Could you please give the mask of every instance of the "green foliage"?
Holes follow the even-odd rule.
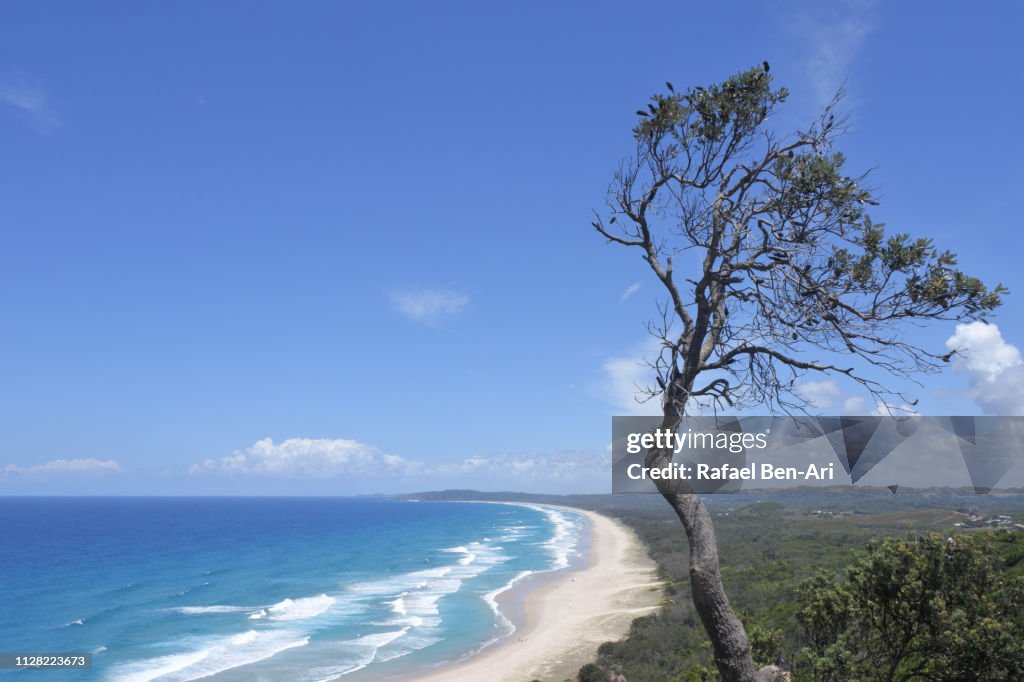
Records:
[[[720,678],[717,672],[710,667],[703,665],[697,665],[684,672],[680,678],[680,682],[717,682]]]
[[[579,682],[607,682],[609,674],[596,664],[592,663],[588,663],[581,667],[578,673],[578,678]]]
[[[868,215],[867,208],[878,204],[864,176],[847,172],[845,155],[835,146],[848,126],[837,110],[841,92],[807,128],[783,136],[772,130],[768,118],[789,96],[785,88],[775,88],[767,65],[737,73],[720,83],[658,93],[637,114],[635,155],[623,162],[608,193],[608,217],[598,215],[592,226],[610,242],[638,249],[669,295],[660,322],[648,328],[660,340],[660,354],[652,363],[660,387],[649,391],[671,410],[682,414],[696,397],[720,407],[807,408],[806,401],[795,386],[808,373],[840,375],[857,382],[880,402],[915,404],[913,397],[886,383],[889,375],[898,382],[941,369],[953,354],[906,342],[901,328],[938,320],[984,319],[1000,305],[1006,289],[1000,285],[988,289],[982,281],[959,270],[955,253],[938,249],[930,239],[888,232]],[[672,259],[689,251],[698,271],[681,274]],[[861,366],[834,358],[838,355],[856,355]],[[880,373],[863,370],[872,364]]]
[[[881,290],[896,276],[905,277],[905,293],[901,309],[892,312],[917,316],[939,315],[952,307],[962,307],[965,317],[982,316],[998,307],[1007,289],[1000,285],[988,290],[980,279],[966,275],[954,267],[957,263],[956,255],[948,251],[939,251],[930,238],[913,239],[907,234],[899,233],[886,237],[883,224],[871,222],[870,217],[863,215],[864,231],[852,240],[861,250],[856,256],[849,248],[835,248],[829,261],[832,271],[832,283],[837,293],[865,292]]]
[[[843,582],[821,574],[804,584],[800,591],[801,608],[797,614],[805,644],[801,662],[816,681],[878,680],[884,682],[919,679],[938,680],[1018,680],[1024,678],[1024,617],[1021,610],[1024,581],[1006,574],[993,540],[976,536],[945,537],[932,532],[912,540],[890,538],[870,544],[866,556],[850,568]]]
[[[936,492],[893,496],[886,490],[876,491],[844,489],[840,492],[816,491],[709,496],[705,501],[717,512],[715,520],[725,584],[732,601],[744,608],[743,619],[758,667],[773,662],[780,653],[792,667],[793,679],[799,682],[830,678],[815,677],[808,660],[797,653],[808,644],[796,614],[813,603],[834,627],[821,633],[826,646],[843,630],[841,595],[823,594],[817,602],[805,601],[799,590],[804,580],[819,580],[819,587],[834,585],[837,576],[844,576],[863,554],[865,545],[878,536],[905,537],[908,531],[921,532],[937,529],[949,530],[961,517],[950,511],[966,505],[982,507],[986,513],[1024,514],[1024,497],[1005,498]],[[711,648],[690,599],[687,553],[681,529],[670,509],[656,496],[616,496],[574,499],[569,502],[616,516],[636,531],[658,564],[661,578],[667,582],[665,606],[657,613],[635,620],[627,639],[601,645],[597,661],[604,669],[623,673],[628,680],[646,682],[706,682],[719,679],[711,654]],[[991,557],[999,564],[1004,579],[1024,576],[1024,533],[985,531],[983,535]],[[1019,602],[1007,608],[1014,618],[1024,617],[1024,605]],[[831,660],[839,663],[852,652],[837,646]],[[830,517],[815,516],[801,510],[828,509],[838,514]],[[836,675],[832,679],[857,680]],[[840,516],[839,511],[857,512]],[[957,534],[958,541],[969,536]]]
[[[755,503],[730,511],[727,516],[719,516],[716,521],[725,585],[731,598],[746,609],[742,618],[751,642],[756,665],[773,663],[781,653],[790,661],[798,645],[792,635],[796,628],[794,616],[797,584],[817,568],[841,569],[853,560],[855,548],[879,532],[879,528],[861,529],[838,519],[829,522],[797,512],[777,501],[750,501]],[[606,668],[621,671],[627,679],[648,682],[704,682],[718,679],[709,643],[690,599],[688,560],[682,530],[668,507],[652,496],[625,501],[623,509],[614,513],[636,530],[658,563],[668,599],[660,612],[635,620],[627,639],[602,645],[598,661]],[[709,501],[735,504],[738,498],[723,496]],[[650,510],[640,503],[650,502]]]
[[[786,88],[771,90],[772,78],[759,67],[734,75],[722,83],[696,87],[678,95],[672,89],[668,95],[657,94],[652,97],[647,111],[637,111],[642,120],[633,131],[637,140],[657,143],[677,144],[687,148],[707,149],[721,143],[732,137],[746,137],[764,121],[774,107],[789,97]]]
[[[870,645],[833,646],[846,627],[843,617],[849,610],[843,599],[845,592],[830,589],[865,555],[864,546],[875,537],[906,537],[908,532],[942,531],[944,540],[962,517],[952,510],[976,506],[984,515],[1005,514],[1024,519],[1024,494],[978,496],[971,490],[937,489],[893,495],[885,489],[839,487],[777,491],[753,491],[704,497],[714,515],[725,585],[733,603],[744,607],[743,617],[758,665],[772,663],[780,653],[791,666],[795,682],[830,679],[811,667],[807,658],[796,655],[809,644],[796,612],[817,609],[821,614],[820,647],[835,647],[826,661],[836,670],[849,670],[850,661]],[[416,499],[471,499],[563,504],[585,508],[618,518],[636,532],[658,566],[659,576],[666,584],[664,605],[658,612],[635,620],[626,639],[601,644],[596,662],[602,669],[622,674],[631,682],[707,682],[718,680],[709,643],[691,602],[686,544],[676,516],[658,495],[606,495],[560,496],[450,491],[443,493],[414,495]],[[957,542],[982,543],[985,555],[995,562],[1002,581],[1024,581],[1024,532],[984,531],[975,534],[952,531]],[[1024,616],[1024,602],[1009,599],[1001,623],[1019,623]],[[809,514],[816,509],[831,512],[826,516]],[[857,680],[834,675],[831,679]]]
[[[782,650],[782,634],[781,630],[768,627],[758,622],[752,620],[749,615],[743,618],[755,666],[759,668],[772,664],[776,661]]]

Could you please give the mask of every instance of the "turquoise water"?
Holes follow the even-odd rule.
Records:
[[[583,517],[568,511],[518,505],[405,501],[353,498],[0,498],[0,584],[4,585],[0,652],[93,652],[92,671],[0,672],[0,679],[195,680],[324,680],[347,676],[354,681],[455,660],[514,630],[494,597],[528,574],[565,567],[578,553]]]

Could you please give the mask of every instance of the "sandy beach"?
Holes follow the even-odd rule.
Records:
[[[654,564],[633,532],[617,521],[593,512],[574,510],[582,513],[589,519],[591,538],[587,566],[579,570],[561,572],[526,595],[524,604],[525,622],[512,635],[465,660],[412,678],[421,682],[528,682],[537,679],[547,682],[561,682],[572,677],[582,665],[593,659],[599,644],[624,637],[633,619],[657,609],[662,595]]]

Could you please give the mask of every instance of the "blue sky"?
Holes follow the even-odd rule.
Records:
[[[853,169],[870,169],[884,201],[873,217],[960,252],[963,267],[1013,291],[990,329],[937,325],[915,336],[940,350],[951,337],[972,342],[972,356],[916,390],[923,414],[1024,414],[1020,346],[1024,341],[1018,199],[1024,189],[1018,6],[890,3],[425,3],[20,3],[0,9],[0,311],[0,493],[163,494],[338,494],[405,491],[458,486],[563,492],[609,490],[607,447],[611,415],[637,410],[630,397],[658,292],[637,255],[605,244],[588,226],[619,160],[630,151],[634,110],[668,79],[678,86],[713,82],[767,59],[777,80],[794,94],[774,124],[783,133],[808,122],[831,93],[845,82],[852,133],[841,143]],[[809,386],[824,412],[874,407],[850,385]]]

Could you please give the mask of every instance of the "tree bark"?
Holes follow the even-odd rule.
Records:
[[[742,623],[732,610],[722,584],[717,549],[717,542],[711,517],[706,507],[696,495],[671,493],[665,497],[683,524],[689,543],[689,571],[694,605],[713,645],[716,664],[724,682],[754,682],[755,671],[748,639]]]
[[[717,541],[711,516],[703,502],[684,482],[656,478],[656,487],[673,509],[683,525],[689,543],[689,571],[693,602],[712,644],[716,663],[723,682],[756,682],[756,674],[748,639],[743,624],[732,610],[722,583],[717,548]],[[652,447],[645,456],[645,466],[659,468],[666,466],[672,461],[672,452]],[[680,419],[667,410],[661,427],[675,430]]]

